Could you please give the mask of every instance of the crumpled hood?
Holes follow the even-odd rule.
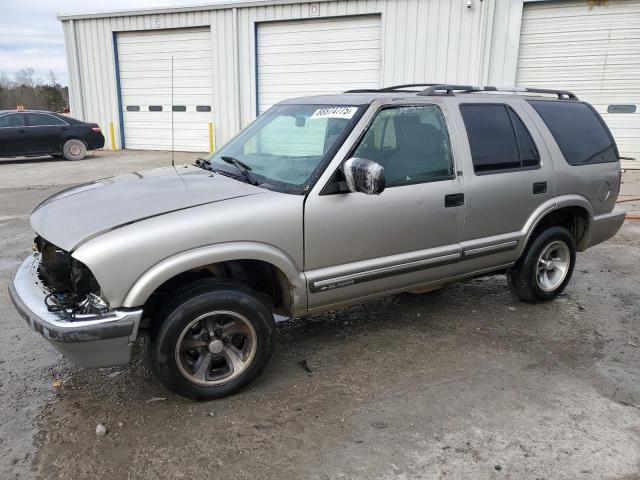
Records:
[[[41,203],[33,212],[30,218],[32,229],[46,240],[67,251],[73,251],[81,243],[102,233],[148,218],[175,211],[234,198],[264,193],[263,189],[192,166],[177,166],[154,169],[107,178],[62,191]]]

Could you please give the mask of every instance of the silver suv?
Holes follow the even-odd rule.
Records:
[[[153,372],[168,389],[195,399],[213,399],[234,393],[257,376],[272,352],[275,321],[337,308],[395,292],[432,288],[489,272],[506,272],[513,293],[526,302],[550,301],[566,288],[574,269],[576,253],[614,236],[624,220],[623,212],[613,211],[620,185],[620,166],[616,145],[604,122],[591,106],[565,91],[526,89],[510,91],[454,85],[406,85],[378,90],[363,90],[283,101],[269,110],[216,153],[193,164],[156,169],[100,180],[63,191],[40,204],[29,218],[37,235],[33,254],[22,263],[9,287],[12,300],[29,324],[76,364],[90,368],[127,363],[141,329],[149,330],[148,355]]]

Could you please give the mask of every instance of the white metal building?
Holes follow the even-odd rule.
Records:
[[[308,2],[285,0],[262,0],[191,7],[62,16],[68,62],[71,111],[78,118],[98,122],[107,132],[110,122],[114,125],[115,148],[209,151],[209,130],[212,123],[218,145],[225,141],[274,103],[289,97],[406,83],[439,82],[505,86],[520,85],[569,89],[596,106],[611,128],[624,156],[640,157],[640,0],[319,0]],[[171,116],[176,134],[171,135]]]

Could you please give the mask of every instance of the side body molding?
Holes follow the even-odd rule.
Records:
[[[271,264],[279,269],[288,279],[291,289],[292,301],[294,313],[298,314],[306,312],[307,305],[306,282],[304,274],[299,271],[294,262],[285,252],[267,244],[250,242],[232,242],[202,247],[179,253],[158,263],[141,275],[128,292],[123,303],[123,307],[130,308],[142,306],[156,288],[169,279],[188,270],[214,263],[233,260],[260,260]]]

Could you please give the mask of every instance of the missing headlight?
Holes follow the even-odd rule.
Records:
[[[47,308],[51,311],[64,311],[71,314],[80,313],[96,313],[108,309],[108,305],[100,296],[100,286],[92,273],[85,265],[72,257],[70,253],[52,244],[41,237],[37,237],[34,242],[41,257],[41,262],[38,270],[39,276],[44,286],[51,292],[46,299]]]

